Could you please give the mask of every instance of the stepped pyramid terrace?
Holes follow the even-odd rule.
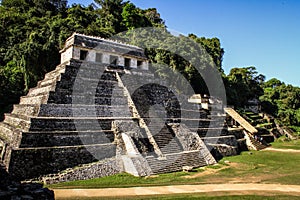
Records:
[[[215,164],[217,159],[223,156],[235,155],[246,146],[249,139],[244,132],[255,131],[251,125],[247,124],[232,111],[227,109],[225,113],[222,105],[216,105],[217,112],[211,112],[209,103],[214,101],[202,100],[206,105],[201,107],[199,102],[192,98],[178,95],[150,71],[151,66],[142,48],[109,40],[75,33],[66,40],[65,46],[61,51],[61,64],[54,70],[46,74],[44,79],[38,82],[37,86],[31,89],[26,96],[21,97],[20,103],[14,106],[12,113],[5,115],[5,120],[0,123],[0,158],[11,175],[20,180],[33,179],[51,183],[100,177],[125,172],[138,176],[142,176],[182,170],[187,167],[197,167]],[[245,128],[236,128],[231,130],[225,120],[226,113],[233,118]],[[208,137],[207,130],[212,133]]]

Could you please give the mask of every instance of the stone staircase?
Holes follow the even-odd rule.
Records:
[[[183,149],[180,143],[173,132],[167,125],[166,123],[167,119],[160,114],[155,113],[160,111],[151,109],[149,112],[148,124],[147,125],[149,129],[152,134],[155,141],[162,152],[164,154],[178,153],[183,151]]]
[[[164,159],[159,159],[152,156],[146,157],[146,159],[151,169],[153,174],[165,173],[175,171],[182,171],[184,166],[195,167],[199,167],[208,165],[205,159],[199,152],[200,151],[193,151],[187,152],[185,151],[180,153],[166,154]]]
[[[250,134],[246,132],[244,133],[247,134],[247,138],[249,139],[252,146],[253,150],[261,150],[267,148],[269,146],[271,146],[263,141],[265,140],[259,141],[257,140],[259,139],[256,139]]]
[[[181,119],[182,122],[192,131],[196,132],[201,138],[206,145],[210,148],[213,155],[216,159],[220,159],[225,156],[230,156],[239,154],[239,145],[236,136],[229,131],[226,125],[225,120],[225,115],[223,110],[217,110],[212,112],[209,110],[200,109],[196,109],[192,111],[189,110],[185,112],[190,112],[197,113],[192,116]]]
[[[163,89],[158,93],[159,97],[155,96],[155,91],[150,91],[158,86],[154,85],[147,88],[142,88],[142,92],[140,92],[138,97],[133,97],[133,101],[136,107],[138,114],[146,124],[155,143],[163,155],[147,155],[145,158],[153,174],[170,172],[175,171],[181,171],[183,166],[198,167],[215,163],[215,160],[211,161],[207,160],[210,154],[207,149],[203,147],[204,143],[199,145],[199,147],[194,150],[187,150],[183,148],[182,143],[171,128],[169,124],[170,122],[175,123],[182,122],[182,118],[178,114],[178,107],[163,107],[163,92],[168,93],[168,91]],[[124,85],[132,95],[139,91],[141,85],[147,85],[147,79],[137,75],[133,78],[130,78],[128,74],[123,74],[120,78]],[[153,82],[153,79],[149,79],[150,83]],[[165,110],[171,111],[168,114]],[[207,154],[203,155],[203,150]],[[149,101],[144,101],[145,98]],[[152,96],[145,96],[150,94]],[[188,110],[184,111],[188,113]]]
[[[266,141],[270,141],[269,142],[274,140],[274,136],[272,135],[267,131],[267,133],[264,133],[264,129],[257,127],[256,128],[249,123],[246,119],[239,115],[234,109],[230,108],[226,108],[224,109],[226,113],[240,124],[242,128],[246,129],[243,131],[245,139],[246,139],[247,145],[249,149],[258,150],[260,150],[270,146]],[[255,118],[260,119],[259,115]],[[246,116],[245,116],[246,118],[248,117]]]
[[[251,133],[254,134],[258,132],[257,129],[256,129],[248,122],[233,109],[231,108],[224,108],[225,112],[229,115],[241,125],[246,130]]]

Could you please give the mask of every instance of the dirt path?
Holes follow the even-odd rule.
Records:
[[[222,192],[235,192],[251,194],[257,194],[261,193],[266,194],[282,193],[296,196],[300,196],[300,185],[291,185],[269,184],[203,184],[201,185],[185,185],[163,186],[142,187],[122,188],[116,188],[94,189],[54,189],[56,199],[57,198],[88,197],[118,197],[131,196],[152,195],[173,194],[196,193],[208,193],[215,192],[213,193]]]
[[[265,149],[262,150],[265,151],[271,151],[284,152],[299,153],[300,153],[300,150],[290,149],[280,149],[269,147]]]

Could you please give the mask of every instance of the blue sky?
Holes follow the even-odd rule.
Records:
[[[292,84],[300,87],[300,1],[294,0],[253,0],[249,1],[237,0],[171,0],[131,0],[136,6],[144,9],[152,7],[157,8],[162,17],[165,21],[168,28],[184,34],[193,33],[200,37],[218,37],[225,52],[223,59],[223,68],[227,74],[231,68],[236,67],[255,66],[259,73],[266,75],[267,79],[275,77],[283,81],[288,84]],[[94,1],[90,0],[81,1],[73,0],[68,4],[77,3],[87,5]]]

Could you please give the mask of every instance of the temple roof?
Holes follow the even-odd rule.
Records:
[[[71,46],[76,46],[90,49],[101,50],[107,52],[114,52],[114,53],[126,55],[138,57],[145,59],[147,59],[142,48],[132,45],[108,39],[100,38],[102,37],[89,36],[82,34],[77,33],[73,33],[66,41],[64,48],[59,52],[63,52]]]

